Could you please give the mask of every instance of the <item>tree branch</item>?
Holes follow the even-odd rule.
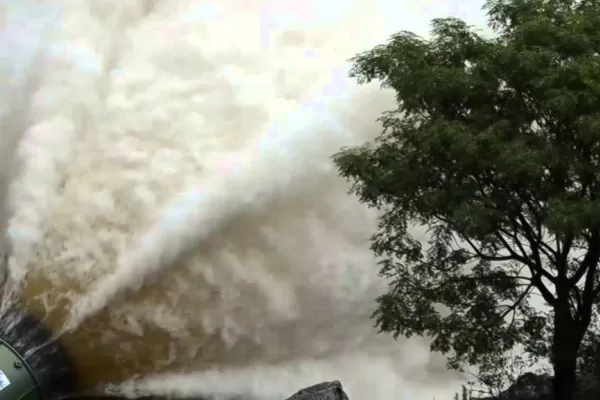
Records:
[[[518,261],[526,265],[530,263],[530,261],[527,254],[523,248],[515,238],[515,237],[510,234],[505,230],[501,228],[498,228],[498,233],[496,235],[503,244],[506,250]],[[521,254],[517,254],[517,253],[513,248],[506,240],[503,236],[504,235],[512,239],[513,243],[516,243],[520,250]]]
[[[593,232],[591,236],[588,241],[588,250],[585,255],[583,259],[580,263],[579,267],[573,276],[569,280],[569,285],[576,285],[583,277],[589,269],[594,263],[598,264],[598,259],[596,258],[593,250],[600,245],[598,242],[598,236],[597,232]]]
[[[465,240],[473,250],[477,256],[484,260],[489,261],[496,261],[500,262],[505,261],[512,261],[510,260],[518,261],[512,256],[499,256],[495,257],[486,255],[482,253],[470,239],[466,238],[465,239]]]
[[[566,269],[568,257],[572,247],[574,239],[574,235],[568,233],[565,237],[564,242],[562,248],[562,252],[559,251],[557,261],[555,265],[557,266],[557,271],[560,273],[559,267],[564,265]],[[561,241],[557,236],[557,242]]]
[[[542,275],[553,283],[556,283],[555,277],[553,276],[543,268],[543,264],[539,252],[541,243],[546,244],[542,241],[538,242],[535,237],[531,227],[521,213],[516,217],[519,219],[524,235],[529,242],[530,243],[530,247],[535,258],[535,264],[539,270]],[[553,255],[551,256],[544,252],[547,257],[552,261],[556,262],[556,258]]]
[[[554,283],[555,278],[547,271],[542,267],[541,260],[539,260],[539,254],[537,261],[541,264],[537,264],[530,259],[530,255],[525,250],[518,237],[501,228],[497,228],[499,232],[512,239],[519,249],[521,256],[517,255],[514,251],[502,236],[498,235],[506,248],[513,252],[517,257],[521,257],[516,260],[520,262],[528,267],[532,275],[537,273],[550,281]]]
[[[536,236],[535,237],[536,242],[540,245],[540,249],[544,254],[551,262],[555,263],[558,256],[558,253],[549,245],[543,240],[543,230],[542,226],[541,217],[538,211],[531,201],[530,197],[523,195],[522,198],[525,203],[533,216],[536,225],[535,232],[533,232],[533,228],[530,228],[531,234]],[[525,220],[525,219],[520,213],[520,217]],[[526,223],[527,227],[530,225]]]
[[[581,297],[579,290],[579,288],[575,287],[574,287],[570,289],[572,294],[573,295],[569,296],[569,300],[572,305],[574,311],[574,315],[577,315],[578,311],[579,310],[580,310],[582,306]]]
[[[582,299],[582,305],[577,315],[586,328],[590,321],[591,317],[592,308],[596,296],[594,294],[595,290],[594,286],[596,278],[596,274],[598,269],[598,263],[600,259],[600,244],[598,241],[600,234],[600,230],[596,229],[592,232],[591,238],[590,249],[587,254],[582,263],[587,261],[589,264],[587,270]]]
[[[522,302],[529,293],[534,284],[530,283],[520,296],[518,297],[512,305],[508,306],[507,307],[506,311],[504,312],[495,319],[487,323],[485,323],[490,325],[498,321],[502,320],[510,313],[516,310],[516,309]]]
[[[514,251],[514,250],[502,235],[504,234],[512,239],[518,244],[518,241],[504,230],[499,227],[496,235],[503,244],[508,252],[519,262],[527,266],[532,276],[531,280],[535,287],[539,289],[545,301],[550,305],[554,305],[556,301],[554,295],[550,292],[541,279],[542,272],[546,272],[542,268],[538,268],[525,256],[521,256]],[[521,251],[525,253],[524,249],[519,245]]]
[[[544,284],[542,280],[540,275],[535,273],[535,271],[531,271],[532,275],[532,281],[535,286],[535,287],[539,289],[541,294],[544,299],[549,305],[554,306],[556,303],[556,299],[555,297],[548,289]]]

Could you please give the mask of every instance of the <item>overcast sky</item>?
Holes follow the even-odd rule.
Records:
[[[374,3],[388,21],[388,27],[390,34],[402,30],[412,31],[420,34],[425,35],[429,28],[429,22],[434,18],[451,16],[460,18],[483,29],[486,25],[485,13],[481,10],[484,0],[379,0],[375,0]]]
[[[9,11],[0,14],[0,61],[5,68],[8,64],[13,69],[20,70],[22,65],[29,60],[38,41],[44,25],[56,21],[61,12],[58,7],[29,0],[0,0],[0,4]],[[438,17],[453,16],[461,18],[478,27],[485,29],[485,17],[482,10],[483,0],[372,0],[372,5],[386,21],[385,28],[388,35],[404,29],[426,36],[431,19]],[[326,21],[331,18],[335,19],[345,9],[351,6],[357,0],[305,0],[307,6],[299,8],[283,0],[273,0],[271,8],[282,9],[288,12],[269,11],[269,24],[284,25],[290,23],[290,15],[308,10],[315,19]],[[199,9],[205,18],[210,18],[210,12],[207,6]],[[80,58],[80,62],[85,63],[85,54],[73,55]]]

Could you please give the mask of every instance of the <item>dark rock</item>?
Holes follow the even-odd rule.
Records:
[[[477,400],[553,400],[552,391],[552,377],[547,374],[541,374],[527,373],[517,378],[516,382],[503,392],[497,397],[486,397]],[[600,399],[600,382],[597,378],[585,377],[579,379],[577,392],[575,398],[577,400],[595,400]]]
[[[333,381],[331,382],[325,382],[317,384],[301,390],[286,400],[349,400],[339,381]],[[121,397],[110,397],[98,396],[96,397],[77,397],[71,400],[128,400]],[[159,397],[149,397],[138,400],[207,400],[200,398],[189,398]]]
[[[552,377],[546,374],[541,375],[537,375],[533,373],[527,373],[517,378],[516,382],[509,388],[507,392],[502,393],[500,397],[501,400],[510,400],[514,399],[525,400],[551,400],[552,382]]]
[[[299,391],[295,394],[286,400],[348,400],[348,397],[344,391],[340,382],[338,381],[334,381],[330,382],[326,382],[314,385]]]

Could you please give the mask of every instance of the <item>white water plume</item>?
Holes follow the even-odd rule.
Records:
[[[417,23],[410,13],[419,13],[410,3],[393,10],[389,1],[247,0],[57,0],[42,2],[60,6],[62,22],[48,40],[44,61],[49,64],[32,104],[32,112],[17,154],[22,162],[10,189],[10,235],[14,266],[26,280],[21,302],[43,316],[72,354],[86,389],[111,380],[120,392],[132,397],[144,395],[234,395],[259,399],[283,398],[302,386],[339,378],[351,397],[398,397],[403,390],[414,391],[414,398],[426,398],[438,388],[448,396],[455,376],[446,372],[443,358],[429,353],[426,339],[395,340],[376,333],[369,318],[376,297],[386,289],[368,245],[376,226],[376,214],[347,193],[349,184],[338,177],[330,157],[342,147],[360,144],[375,137],[382,130],[375,119],[394,106],[394,94],[380,89],[378,84],[360,86],[347,77],[349,56],[384,41],[389,34],[402,29],[425,31],[429,19],[444,13],[433,10]],[[403,20],[388,28],[386,16]]]
[[[217,232],[222,226],[243,213],[262,211],[274,200],[288,196],[300,195],[305,189],[330,176],[333,167],[328,157],[342,146],[357,142],[344,134],[344,128],[330,116],[325,103],[318,104],[316,96],[312,103],[294,111],[282,111],[275,122],[250,147],[227,159],[218,173],[203,180],[171,201],[160,214],[157,222],[141,235],[133,247],[126,250],[125,254],[119,256],[115,271],[96,282],[73,308],[67,330],[75,329],[83,321],[106,306],[120,292],[126,290],[139,290],[146,277],[172,265],[178,258]],[[333,100],[329,99],[330,107]]]
[[[217,400],[239,399],[250,400],[280,400],[286,396],[319,382],[340,380],[345,390],[357,398],[370,398],[379,399],[395,392],[395,399],[403,400],[424,399],[448,399],[449,389],[453,389],[451,384],[423,389],[409,379],[399,380],[392,359],[363,353],[349,353],[334,359],[322,360],[297,360],[293,363],[270,365],[255,365],[251,367],[224,370],[214,369],[197,373],[184,373],[156,375],[105,387],[103,393],[132,399],[143,397],[156,396],[183,398],[209,398]],[[357,363],[369,366],[359,383],[356,379],[356,367]],[[416,362],[417,356],[407,363]]]
[[[9,218],[11,211],[10,187],[19,168],[18,148],[25,131],[31,122],[31,110],[35,93],[39,88],[43,65],[40,58],[40,51],[43,44],[42,36],[49,28],[56,16],[46,10],[42,13],[30,15],[30,19],[41,18],[34,24],[34,32],[24,29],[18,15],[23,16],[23,10],[18,7],[10,7],[0,2],[0,14],[2,25],[0,32],[0,57],[3,61],[0,65],[0,226],[0,266],[1,282],[10,277],[12,281],[11,291],[16,292],[24,272],[13,266],[9,267],[9,254],[17,252],[15,245],[8,240]],[[4,296],[11,296],[6,290]]]

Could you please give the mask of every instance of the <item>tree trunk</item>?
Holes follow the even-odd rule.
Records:
[[[552,352],[552,360],[554,369],[553,392],[553,400],[574,400],[577,381],[576,371],[577,363],[577,355],[585,330],[581,331],[581,327],[572,317],[568,307],[563,308],[555,307],[554,330],[554,336]]]
[[[576,353],[571,354],[562,354],[555,359],[554,366],[553,395],[553,400],[572,400],[575,398],[576,382]]]

